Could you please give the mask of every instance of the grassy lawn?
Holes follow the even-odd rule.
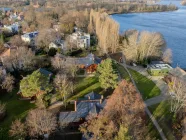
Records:
[[[123,78],[128,81],[132,81],[130,79],[130,77],[126,71],[123,67],[124,66],[122,66],[118,64],[116,66],[119,73],[120,73],[121,77],[122,78]]]
[[[142,94],[143,99],[146,100],[156,96],[160,95],[161,91],[160,90],[153,81],[149,79],[145,76],[144,76],[136,71],[135,71],[131,69],[129,69],[130,72],[135,81],[137,86],[139,90]]]
[[[78,78],[77,82],[76,82],[77,84],[75,85],[74,96],[72,96],[72,97],[68,99],[68,101],[75,100],[79,98],[81,98],[85,95],[93,91],[99,94],[103,94],[104,96],[105,97],[109,95],[114,91],[112,90],[104,91],[106,90],[102,89],[98,79],[98,77],[94,76],[95,77],[90,77]]]
[[[166,136],[168,140],[173,140],[175,139],[174,136],[172,132],[171,125],[171,121],[173,117],[174,114],[170,112],[170,103],[169,105],[168,101],[162,101],[161,103],[154,105],[150,106],[149,109],[158,122],[163,131]]]
[[[161,140],[161,138],[158,131],[154,125],[149,117],[150,116],[146,116],[148,117],[147,122],[147,127],[148,133],[147,131],[148,135],[148,137],[149,135],[151,139],[156,140]]]
[[[34,108],[34,104],[30,104],[29,101],[22,101],[17,98],[19,98],[17,94],[16,94],[18,90],[15,90],[11,93],[1,94],[0,96],[0,100],[2,103],[6,103],[7,116],[5,118],[1,123],[0,121],[0,138],[1,140],[6,139],[6,140],[9,139],[8,136],[8,131],[11,124],[13,120],[18,119],[16,118],[24,119],[27,114],[29,110],[29,109]]]
[[[161,91],[160,90],[155,84],[154,82],[136,71],[135,71],[131,69],[129,69],[130,72],[135,81],[138,88],[142,94],[143,99],[146,100],[156,96],[160,95]],[[126,71],[123,67],[124,66],[122,66],[118,64],[117,66],[116,64],[117,69],[121,76],[123,78],[128,81],[132,81],[130,79],[130,77]]]

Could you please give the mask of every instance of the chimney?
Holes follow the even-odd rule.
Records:
[[[100,104],[102,104],[102,102],[104,97],[105,96],[101,95]]]
[[[75,110],[73,111],[77,111],[77,101],[74,101],[74,108]]]

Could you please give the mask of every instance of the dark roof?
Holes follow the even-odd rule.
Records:
[[[85,118],[90,114],[95,114],[97,115],[100,111],[102,108],[100,104],[100,101],[99,100],[95,101],[87,101],[83,100],[85,101],[81,101],[77,103],[77,111],[63,112],[60,113],[59,119],[60,123],[64,125],[64,124],[68,124],[72,122],[79,122],[81,118]]]
[[[82,64],[86,66],[87,67],[93,64],[97,64],[101,63],[101,59],[95,56],[95,55],[91,53],[89,54],[85,57],[79,58],[75,58],[77,63],[80,64]]]
[[[75,63],[81,65],[82,64],[86,66],[87,67],[93,64],[97,64],[101,63],[102,60],[93,54],[91,53],[89,54],[85,57],[79,58],[68,57],[60,56],[60,57],[65,59],[68,63],[72,63],[72,61],[75,61]]]
[[[122,57],[123,57],[123,54],[120,52],[116,53],[110,54],[110,57],[115,60],[119,62],[120,62]]]
[[[39,71],[40,73],[46,76],[49,76],[53,74],[53,73],[46,70],[47,69],[40,68]]]
[[[101,95],[93,92],[90,93],[84,96],[86,98],[84,99],[89,99],[90,96],[90,100],[101,99]]]
[[[101,102],[100,104],[101,95],[97,94],[93,92],[90,93],[84,96],[83,100],[77,101],[76,106],[76,111],[65,112],[61,112],[59,118],[59,120],[62,125],[71,123],[72,122],[79,122],[81,118],[85,118],[90,114],[94,115],[95,113],[95,115],[99,114],[99,113],[103,108],[105,104],[105,100],[103,103],[103,106]],[[91,99],[89,100],[87,99],[88,97],[89,95]]]
[[[150,65],[151,64],[153,65],[156,64],[165,64],[165,62],[161,61],[151,61]]]

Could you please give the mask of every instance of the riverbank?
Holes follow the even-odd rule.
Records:
[[[172,10],[164,11],[158,10],[160,11],[143,11],[135,12],[137,11],[132,11],[125,13],[119,13],[117,12],[109,14],[107,15],[113,15],[122,14],[126,14],[139,13],[139,14],[142,13],[149,13],[162,12],[168,12],[177,11],[178,9],[174,10]]]
[[[105,13],[106,11],[109,15],[120,14],[136,13],[146,13],[161,12],[165,12],[174,11],[178,10],[178,7],[177,6],[172,4],[166,5],[157,4],[155,5],[139,4],[128,4],[122,5],[119,4],[115,5],[114,11],[112,8],[108,9],[106,9]]]
[[[150,12],[142,13],[137,13],[119,14],[115,14],[111,16],[120,26],[120,33],[122,33],[126,31],[126,30],[135,29],[139,31],[142,31],[157,32],[161,33],[164,37],[166,41],[167,47],[171,49],[173,55],[172,59],[173,63],[172,62],[172,67],[176,67],[178,66],[184,69],[186,68],[186,61],[182,61],[185,59],[186,51],[186,42],[185,38],[186,34],[186,24],[183,23],[183,19],[186,19],[186,7],[180,5],[180,1],[173,1],[172,3],[176,5],[179,9],[175,11],[169,12],[154,12],[148,13]],[[170,1],[163,1],[162,4],[165,4],[169,5]]]

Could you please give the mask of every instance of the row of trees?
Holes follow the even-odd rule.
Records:
[[[112,53],[116,52],[117,48],[118,48],[119,38],[119,24],[114,21],[114,20],[110,18],[108,14],[104,13],[97,12],[93,10],[91,10],[90,15],[90,22],[88,28],[90,33],[92,33],[96,34],[98,41],[98,45],[103,53],[107,53],[112,52]]]
[[[24,97],[28,97],[33,98],[31,97],[36,97],[37,101],[36,100],[38,106],[45,107],[45,103],[44,106],[42,105],[44,102],[45,96],[49,95],[52,92],[54,92],[60,95],[61,99],[65,105],[68,98],[73,92],[75,79],[74,80],[77,71],[78,69],[77,64],[73,60],[73,58],[71,63],[70,63],[61,58],[56,56],[57,57],[52,58],[51,61],[53,67],[55,72],[57,72],[56,76],[55,77],[53,81],[51,78],[49,81],[49,77],[46,76],[39,72],[41,71],[37,70],[35,71],[30,75],[29,75],[25,78],[22,79],[20,83],[20,90],[23,96]],[[52,84],[51,79],[53,82]]]
[[[16,139],[25,139],[26,136],[28,136],[32,139],[43,139],[44,134],[49,134],[56,130],[57,126],[57,120],[56,116],[52,113],[46,110],[40,109],[34,109],[36,110],[31,110],[28,114],[24,123],[21,122],[21,120],[17,119],[13,122],[12,123],[9,133],[11,134],[9,135],[13,137]]]
[[[169,93],[167,94],[171,95],[170,98],[170,104],[171,108],[169,109],[175,114],[176,122],[172,117],[173,123],[178,124],[174,127],[172,128],[176,129],[175,134],[183,140],[186,138],[186,105],[186,90],[185,85],[186,83],[182,77],[178,77],[173,75],[169,75],[165,77],[165,79],[168,85],[169,91]],[[180,127],[177,127],[178,126]]]
[[[166,43],[163,37],[160,33],[153,33],[145,31],[140,32],[135,30],[132,30],[125,32],[121,40],[121,45],[120,47],[125,55],[127,61],[130,62],[132,61],[133,62],[144,64],[148,63],[149,60],[158,59],[163,59],[165,62],[170,63],[171,63],[172,54],[170,49],[166,49]]]
[[[73,31],[74,25],[85,30],[86,30],[88,25],[89,19],[89,12],[85,9],[84,9],[81,11],[73,10],[69,11],[68,9],[63,9],[60,7],[58,7],[54,9],[49,10],[45,9],[42,10],[44,11],[38,11],[31,6],[24,12],[24,20],[22,23],[22,27],[23,31],[27,31],[26,32],[38,30],[47,29],[51,28],[54,24],[60,25],[60,29],[62,33],[72,33]]]
[[[88,139],[99,139],[101,140],[108,139],[122,140],[127,139],[125,140],[134,139],[139,140],[148,139],[147,129],[145,125],[144,119],[143,119],[145,115],[143,102],[140,96],[137,92],[135,88],[132,84],[125,81],[122,81],[108,100],[104,108],[100,113],[98,116],[89,116],[88,120],[80,127],[81,132],[83,132],[84,136]]]

